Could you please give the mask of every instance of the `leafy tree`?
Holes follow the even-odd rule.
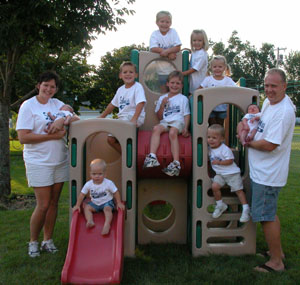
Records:
[[[115,30],[117,25],[126,22],[121,17],[125,14],[132,14],[135,12],[125,7],[117,0],[111,0],[110,4],[105,0],[63,0],[59,1],[31,0],[24,1],[8,0],[0,0],[0,74],[1,78],[0,85],[0,131],[1,135],[0,140],[0,198],[11,193],[10,183],[9,156],[9,132],[8,124],[11,100],[13,92],[13,83],[18,64],[26,54],[32,54],[37,49],[44,47],[51,52],[54,57],[68,51],[73,47],[86,48],[90,48],[90,42],[96,33],[102,33],[108,30]],[[134,3],[135,0],[126,0],[124,5]]]
[[[243,42],[239,39],[237,31],[234,31],[228,41],[228,45],[227,47],[221,42],[213,43],[212,49],[214,54],[220,54],[225,56],[231,68],[232,73],[232,77],[234,81],[238,81],[242,77],[247,78],[247,87],[252,88],[257,88],[263,83],[263,79],[266,71],[270,68],[276,65],[274,46],[270,44],[266,43],[262,44],[262,47],[258,50],[247,41]]]
[[[121,79],[119,79],[119,67],[123,61],[130,61],[131,49],[146,50],[146,47],[143,45],[137,45],[139,46],[134,45],[121,47],[120,49],[115,49],[111,52],[107,52],[100,60],[100,65],[95,71],[93,78],[93,86],[84,94],[85,98],[81,98],[80,101],[87,100],[90,102],[92,107],[98,109],[103,110],[109,104],[117,90],[123,83]]]
[[[300,52],[298,51],[293,51],[289,53],[289,54],[286,58],[284,63],[284,67],[286,71],[288,79],[288,85],[287,92],[290,96],[296,105],[298,109],[298,111],[297,115],[300,116]]]

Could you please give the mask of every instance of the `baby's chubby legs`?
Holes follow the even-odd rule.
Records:
[[[86,226],[87,228],[91,228],[95,226],[95,224],[93,220],[93,213],[97,211],[91,206],[87,204],[84,207],[84,213],[87,223],[86,221]]]
[[[112,146],[117,152],[121,154],[121,148],[120,144],[116,138],[112,136],[108,136],[107,139],[108,144]]]
[[[111,223],[113,215],[112,212],[112,208],[109,206],[105,206],[103,210],[105,217],[105,221],[101,234],[104,235],[108,234],[110,230]]]
[[[239,138],[242,145],[244,146],[247,140],[248,133],[249,132],[243,129],[240,133]]]
[[[257,129],[254,129],[250,132],[249,132],[245,140],[247,141],[245,142],[249,142],[253,140],[255,135],[257,131]]]

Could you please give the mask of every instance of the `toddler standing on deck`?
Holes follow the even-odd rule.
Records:
[[[223,143],[225,134],[224,129],[221,125],[217,124],[212,124],[208,129],[207,136],[207,140],[209,147],[209,158],[213,169],[216,173],[213,179],[212,188],[213,194],[216,201],[216,206],[212,215],[213,218],[219,218],[222,214],[228,207],[228,205],[224,203],[222,199],[221,188],[226,184],[231,187],[231,192],[235,192],[239,199],[242,205],[243,209],[242,214],[240,218],[240,222],[245,222],[249,221],[250,217],[250,208],[247,202],[245,193],[243,191],[243,185],[240,173],[240,169],[235,163],[233,154],[230,148]]]
[[[208,58],[207,51],[209,47],[209,44],[207,36],[204,30],[194,30],[191,35],[191,48],[192,54],[191,52],[190,68],[182,73],[184,76],[189,75],[189,92],[192,94],[200,86],[202,82],[205,78],[207,73],[208,62]]]
[[[121,197],[119,192],[117,188],[114,183],[110,180],[105,178],[106,174],[106,164],[104,160],[100,159],[94,159],[90,165],[90,172],[91,180],[86,182],[79,195],[77,199],[77,203],[73,208],[73,212],[77,210],[80,212],[82,203],[87,194],[90,193],[91,201],[86,204],[84,208],[84,213],[86,220],[86,227],[89,228],[94,227],[93,213],[103,211],[105,216],[105,222],[101,234],[104,235],[108,234],[110,230],[111,223],[113,216],[112,212],[115,207],[114,198],[116,201],[116,207],[123,210],[126,208],[121,201]]]
[[[201,84],[200,87],[201,88],[219,87],[224,86],[236,86],[235,82],[229,77],[225,75],[225,72],[228,67],[227,62],[225,57],[220,55],[216,55],[218,56],[214,56],[210,63],[210,68],[212,72],[213,75],[209,76],[207,76]],[[219,104],[211,113],[209,119],[209,125],[215,124],[219,124],[223,126],[224,122],[224,120],[227,116],[227,104]]]

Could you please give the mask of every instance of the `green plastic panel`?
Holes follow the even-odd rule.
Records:
[[[197,145],[197,164],[200,168],[203,164],[203,143],[202,138],[198,138]]]
[[[139,51],[137,49],[133,49],[131,52],[131,62],[135,64],[136,65],[136,69],[138,76],[139,74]],[[136,81],[139,81],[138,77],[137,79],[136,77]]]
[[[71,142],[71,165],[72,167],[76,167],[77,163],[77,142],[76,138],[73,138]]]
[[[127,209],[129,209],[129,211],[132,207],[132,183],[131,181],[127,181],[126,190],[126,201]]]
[[[132,158],[133,154],[132,145],[132,139],[127,139],[126,152],[126,159],[127,167],[130,168],[132,167]]]
[[[77,185],[75,180],[72,180],[71,185],[71,201],[72,207],[74,207],[77,201]]]
[[[201,248],[202,246],[202,230],[201,221],[197,221],[196,228],[196,248]]]
[[[197,208],[201,208],[202,206],[202,180],[198,180],[197,183]]]
[[[203,100],[202,96],[198,96],[197,109],[197,122],[198,124],[202,124],[203,122]]]
[[[182,52],[182,71],[185,71],[189,69],[189,52],[186,50]],[[184,76],[183,89],[183,94],[187,96],[189,95],[189,85],[188,76]]]

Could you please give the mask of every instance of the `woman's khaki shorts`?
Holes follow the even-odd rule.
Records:
[[[26,175],[29,187],[41,187],[50,186],[56,183],[59,183],[64,182],[69,180],[69,164],[67,160],[65,163],[58,165],[53,166],[37,165],[33,164],[25,163],[26,171]]]

